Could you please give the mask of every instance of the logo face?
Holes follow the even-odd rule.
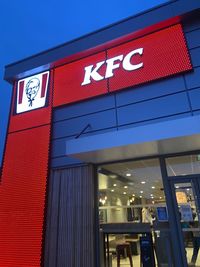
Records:
[[[20,113],[32,110],[39,108],[44,107],[46,103],[47,90],[48,88],[49,72],[45,72],[40,74],[18,81],[17,96],[16,114]]]

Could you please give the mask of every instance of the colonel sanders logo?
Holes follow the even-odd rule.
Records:
[[[46,103],[46,99],[48,84],[49,72],[45,72],[19,81],[18,83],[17,98],[17,102],[16,113],[19,113],[32,110],[38,108],[44,107]]]
[[[29,105],[29,107],[33,105],[33,101],[35,100],[35,96],[36,97],[40,87],[40,80],[37,78],[33,78],[29,80],[26,86],[26,95],[28,99]]]

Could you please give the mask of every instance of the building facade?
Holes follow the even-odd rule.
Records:
[[[75,267],[116,266],[125,262],[138,266],[188,266],[190,261],[197,264],[200,260],[196,255],[198,251],[198,243],[200,195],[200,61],[200,3],[194,0],[188,1],[170,1],[165,4],[96,32],[6,67],[5,79],[13,85],[13,96],[2,170],[0,202],[0,266],[9,267],[34,267],[38,266],[53,267]]]

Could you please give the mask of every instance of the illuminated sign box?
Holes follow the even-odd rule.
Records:
[[[181,25],[177,24],[162,30],[150,34],[114,47],[107,50],[62,66],[55,69],[54,86],[54,106],[57,106],[78,101],[100,95],[130,87],[173,75],[186,71],[191,70],[192,68],[186,44]]]
[[[45,106],[46,104],[46,100],[48,84],[49,76],[49,72],[46,72],[23,79],[18,81],[17,91],[17,95],[16,114],[40,108]]]

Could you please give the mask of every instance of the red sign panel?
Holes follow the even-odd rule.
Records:
[[[144,83],[192,69],[192,68],[183,33],[181,25],[178,24],[134,40],[130,41],[107,50],[106,53],[102,52],[97,54],[66,65],[58,68],[55,71],[54,90],[54,106],[70,103],[110,92]]]
[[[141,63],[144,65],[142,67],[132,71],[126,71],[122,65],[117,69],[115,71],[113,77],[109,79],[109,87],[110,91],[115,91],[123,88],[132,86],[147,82],[164,77],[182,72],[183,71],[189,70],[192,68],[183,34],[182,29],[180,25],[176,25],[169,28],[162,30],[132,41],[109,50],[108,51],[108,58],[111,58],[117,55],[121,54],[125,55],[136,49],[140,48],[144,49],[142,55],[137,54],[137,55],[132,56],[130,61],[133,65]]]
[[[84,87],[81,85],[83,81],[84,77],[84,68],[89,65],[98,63],[106,60],[106,52],[102,52],[91,56],[71,63],[55,69],[54,82],[54,97],[53,106],[57,106],[68,103],[75,102],[80,100],[107,93],[108,89],[107,88],[107,81],[105,80],[100,81],[96,81]],[[105,65],[99,72],[102,74],[105,72]]]

